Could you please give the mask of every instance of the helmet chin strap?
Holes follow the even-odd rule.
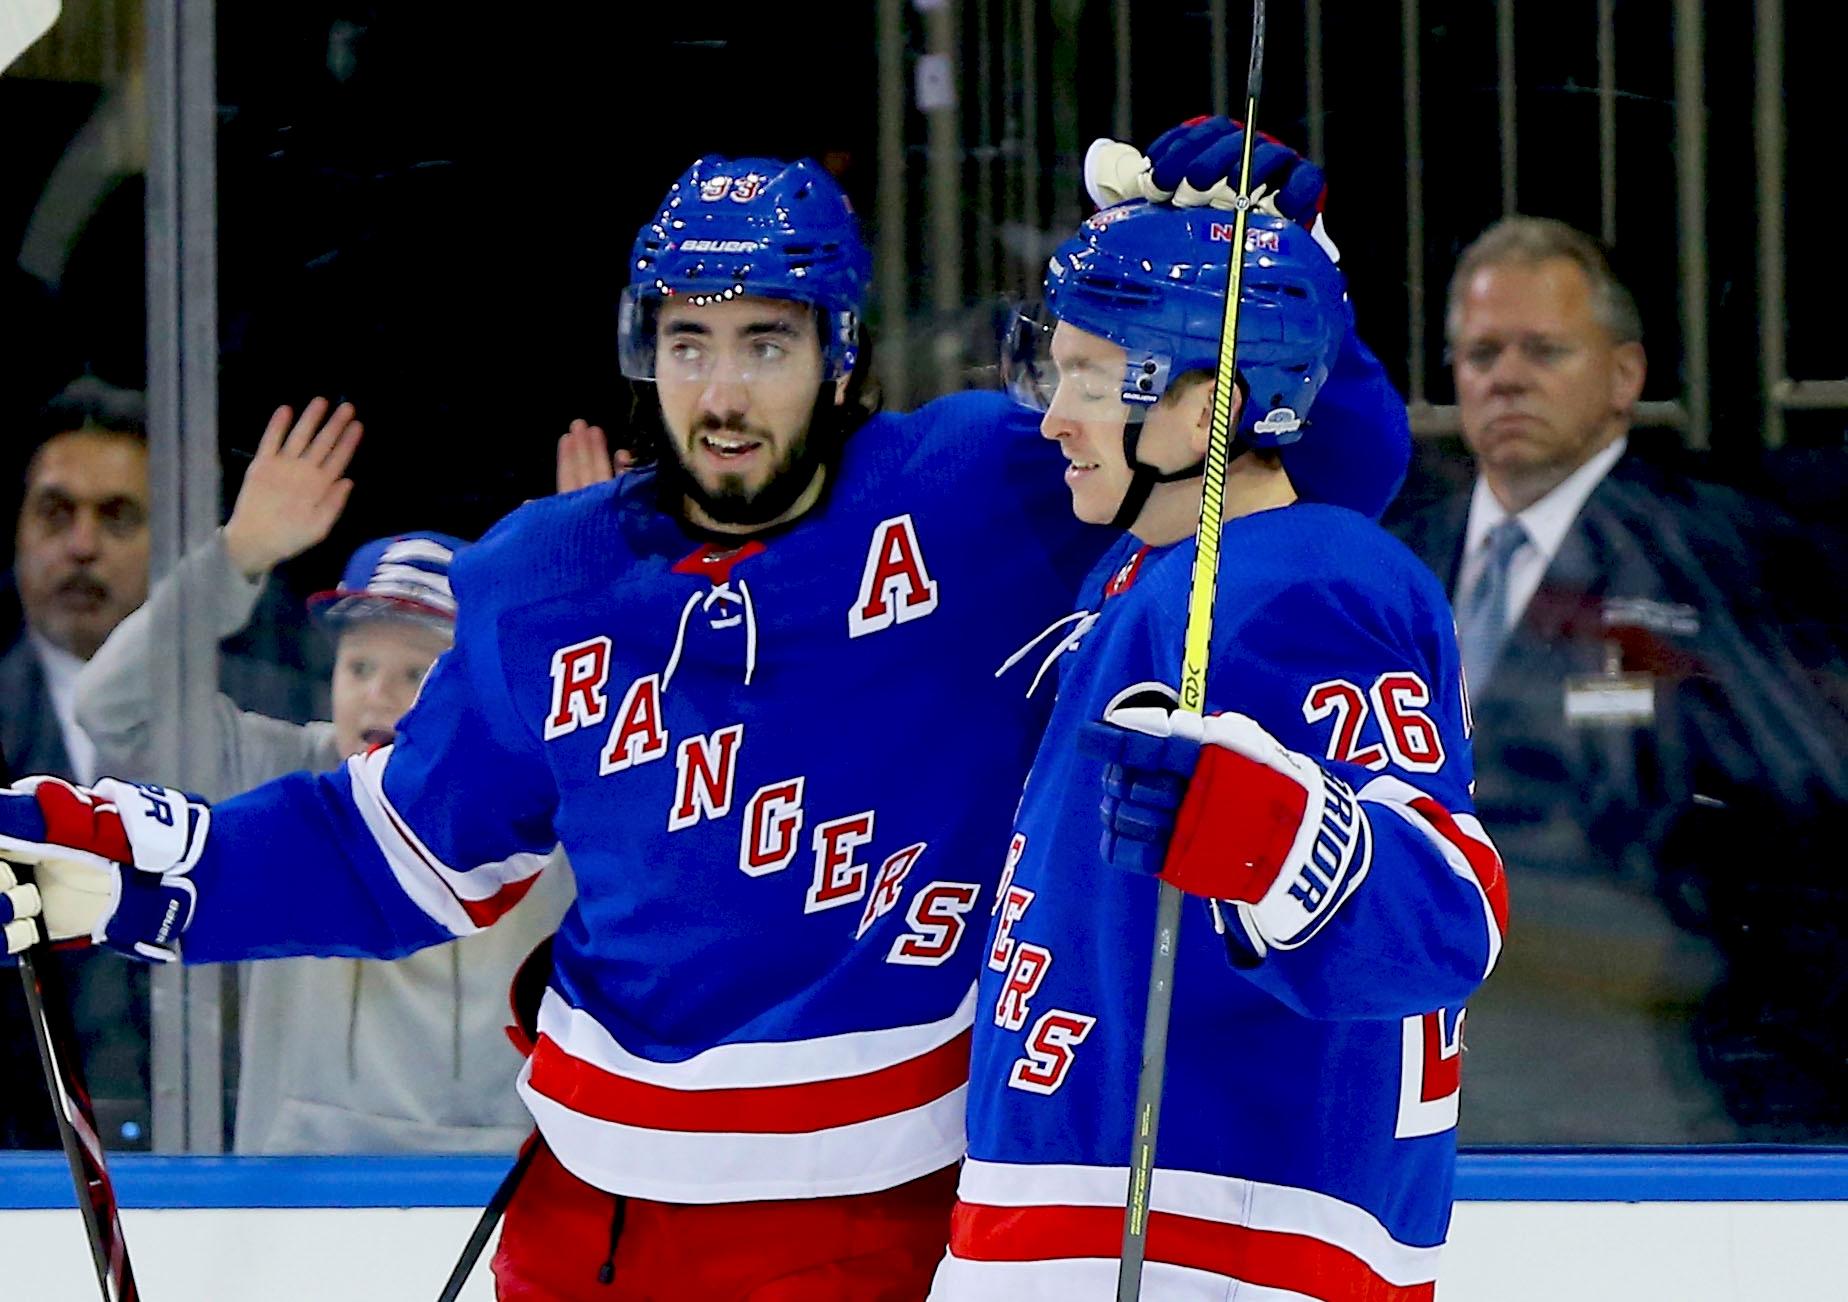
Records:
[[[1141,514],[1155,486],[1203,477],[1205,469],[1205,458],[1173,471],[1163,471],[1140,460],[1138,454],[1143,421],[1128,420],[1121,435],[1125,460],[1133,475],[1109,527],[1126,531],[1131,529]],[[1235,434],[1228,456],[1228,464],[1250,448],[1243,438]]]

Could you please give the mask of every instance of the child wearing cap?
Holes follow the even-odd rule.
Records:
[[[507,989],[519,961],[556,928],[573,891],[561,861],[499,927],[398,961],[299,958],[245,966],[241,974],[240,1074],[235,1129],[236,1152],[513,1152],[531,1128],[510,1084],[521,1062],[503,1035]],[[270,570],[325,538],[345,506],[352,482],[342,477],[362,431],[350,408],[315,399],[293,424],[287,407],[272,417],[227,524],[154,587],[146,604],[118,626],[78,679],[77,715],[107,768],[145,771],[156,706],[146,666],[155,653],[151,632],[177,608],[208,612],[220,637],[231,637],[247,623]],[[368,542],[353,554],[337,588],[309,599],[317,620],[335,639],[331,721],[296,724],[241,710],[223,694],[215,700],[212,741],[219,753],[219,789],[201,794],[221,798],[298,769],[326,770],[368,747],[389,744],[427,669],[452,640],[455,608],[447,573],[462,540],[434,532],[410,532]]]

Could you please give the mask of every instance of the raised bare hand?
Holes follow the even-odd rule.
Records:
[[[614,478],[630,469],[634,463],[632,455],[625,449],[619,449],[612,458],[604,429],[581,420],[573,420],[568,432],[560,437],[557,450],[557,492],[566,493]]]
[[[253,579],[323,540],[343,511],[354,484],[343,476],[364,431],[351,404],[343,403],[329,414],[328,400],[317,396],[305,407],[298,421],[288,406],[279,407],[268,422],[223,534],[232,563]]]

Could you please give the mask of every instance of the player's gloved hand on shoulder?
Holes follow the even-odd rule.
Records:
[[[1133,145],[1105,139],[1094,141],[1086,155],[1084,168],[1087,191],[1100,208],[1136,198],[1188,207],[1209,206],[1224,209],[1235,208],[1244,135],[1244,125],[1228,117],[1195,118],[1161,134],[1145,153]],[[1326,177],[1321,167],[1261,131],[1253,146],[1251,193],[1256,210],[1296,222],[1312,232],[1332,260],[1339,262],[1339,252],[1326,233],[1322,217],[1326,196]]]
[[[1103,207],[1135,197],[1168,202],[1181,207],[1210,206],[1226,209],[1234,208],[1244,136],[1242,123],[1219,116],[1193,119],[1161,134],[1145,153],[1132,145],[1102,139],[1093,143],[1086,159],[1086,183],[1093,199]],[[1323,208],[1327,182],[1322,168],[1261,131],[1253,147],[1251,187],[1254,204],[1261,210],[1311,227]]]
[[[1294,948],[1313,936],[1361,881],[1370,864],[1371,834],[1364,811],[1350,786],[1314,758],[1286,748],[1253,720],[1241,714],[1201,715],[1149,706],[1117,709],[1080,732],[1081,749],[1105,763],[1100,811],[1103,823],[1102,856],[1122,869],[1156,876],[1191,894],[1228,903],[1252,955],[1262,958],[1270,948]]]
[[[4,924],[7,955],[16,954],[34,942],[41,922],[53,942],[72,941],[105,944],[143,960],[176,961],[179,940],[193,916],[196,890],[187,876],[201,854],[209,824],[209,806],[179,791],[104,778],[88,789],[50,777],[27,778],[0,793],[0,872],[0,924]],[[29,865],[34,881],[24,883],[8,864]]]

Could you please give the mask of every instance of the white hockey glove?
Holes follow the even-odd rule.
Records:
[[[133,956],[156,961],[177,961],[179,938],[193,917],[197,892],[187,876],[203,849],[211,811],[202,801],[166,788],[102,778],[89,790],[51,777],[25,778],[0,795],[0,915],[8,955],[17,954],[36,940],[41,922],[50,940],[106,944]],[[26,883],[8,864],[30,865],[35,881]]]

